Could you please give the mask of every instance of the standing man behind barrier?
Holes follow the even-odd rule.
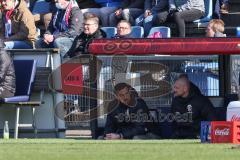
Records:
[[[59,48],[61,56],[64,56],[66,52],[70,49],[74,40],[74,38],[82,32],[82,28],[83,16],[75,0],[57,0],[56,4],[57,10],[56,14],[53,17],[49,25],[47,30],[44,35],[42,40],[39,40],[38,44],[40,48],[41,47],[45,48],[52,47]]]
[[[15,82],[15,72],[12,60],[10,56],[8,55],[4,49],[4,44],[2,40],[0,38],[0,101],[4,98],[15,96],[14,95],[16,87]]]
[[[0,36],[4,41],[6,50],[7,49],[28,49],[35,48],[35,43],[37,35],[36,28],[33,15],[32,14],[29,10],[24,0],[1,0],[1,4],[3,7],[4,12],[2,17],[3,21],[3,25],[1,29],[0,35],[2,36]]]
[[[173,138],[197,138],[200,133],[200,125],[201,121],[208,121],[215,120],[215,115],[214,108],[212,104],[209,100],[208,98],[201,94],[199,88],[192,83],[191,82],[185,74],[179,76],[179,77],[175,82],[173,89],[174,95],[174,97],[172,101],[172,113],[173,113],[175,117],[175,121],[173,123]]]

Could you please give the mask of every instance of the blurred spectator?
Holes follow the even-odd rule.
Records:
[[[226,34],[224,34],[224,22],[220,19],[212,19],[209,23],[206,30],[206,36],[209,37],[226,37]]]
[[[119,6],[120,8],[121,2],[123,0],[95,0],[95,2],[91,0],[92,1],[86,2],[81,2],[84,4],[88,3],[88,6],[82,6],[83,9],[82,10],[83,13],[87,13],[88,12],[93,13],[99,17],[100,19],[100,25],[105,27],[108,26],[109,26],[109,15],[115,11]],[[91,7],[91,8],[89,7],[90,5]],[[96,6],[95,7],[95,8],[92,7]],[[85,0],[81,0],[83,1]]]
[[[2,0],[1,3],[3,7],[3,25],[1,29],[2,30],[0,34],[5,34],[1,36],[4,41],[6,50],[7,49],[24,49],[35,48],[35,43],[37,34],[33,16],[32,14],[27,7],[26,2],[23,0],[20,1],[16,0]]]
[[[227,14],[229,11],[229,0],[215,0],[212,2],[216,2],[215,3],[213,11],[214,11],[213,18],[221,18],[221,14]]]
[[[32,10],[31,10],[34,17],[35,22],[40,29],[44,30],[44,32],[46,31],[49,24],[52,18],[52,16],[56,11],[57,10],[55,6],[55,0],[34,0],[33,4],[31,4],[32,6]],[[41,27],[42,24],[45,27]]]
[[[201,93],[198,87],[191,82],[185,74],[181,74],[175,82],[173,88],[174,98],[173,98],[171,107],[173,115],[174,122],[173,123],[173,138],[196,138],[199,136],[200,132],[200,125],[201,121],[208,121],[215,120],[215,113],[214,108],[212,104],[208,98],[201,94]]]
[[[118,23],[117,28],[117,34],[112,38],[133,38],[131,34],[131,25],[128,21],[124,20],[122,20]]]
[[[120,20],[122,20],[122,19],[130,22],[130,24],[135,25],[135,19],[140,15],[143,13],[144,4],[144,0],[123,0],[122,4],[121,4],[120,8],[117,9],[114,13],[110,14],[109,21],[109,26],[111,26],[115,27]]]
[[[168,11],[168,0],[145,0],[144,7],[144,14],[143,14],[136,19],[135,23],[139,26],[143,26],[144,28],[144,34],[146,37],[149,33],[149,32],[153,25],[153,23],[157,17],[157,15],[159,12]]]
[[[169,13],[172,14],[173,14],[174,20],[176,23],[178,30],[179,37],[185,37],[185,22],[191,22],[200,18],[205,15],[205,9],[204,0],[169,0]]]
[[[64,56],[66,52],[70,49],[74,40],[74,38],[82,32],[82,28],[83,16],[75,0],[57,0],[56,4],[57,10],[50,23],[47,30],[44,35],[43,38],[38,41],[38,46],[41,47],[45,48],[52,47],[59,48],[61,56]]]
[[[15,72],[12,59],[11,58],[6,52],[4,49],[4,44],[2,40],[0,38],[0,102],[1,100],[1,99],[14,96],[15,91],[16,87],[15,80]]]
[[[86,13],[84,16],[84,20],[83,27],[84,25],[83,31],[80,35],[76,37],[70,49],[66,54],[64,57],[64,58],[71,57],[69,58],[79,55],[84,54],[88,54],[88,48],[93,39],[105,38],[106,37],[106,33],[101,30],[100,31],[99,22],[99,18],[94,14],[90,13]]]

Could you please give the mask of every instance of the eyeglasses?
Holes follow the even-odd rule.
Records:
[[[123,27],[120,26],[116,28],[120,30],[126,30],[130,28],[128,27]]]

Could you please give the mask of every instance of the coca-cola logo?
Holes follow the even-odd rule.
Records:
[[[230,131],[230,129],[229,128],[225,128],[221,129],[217,128],[215,131],[215,135],[218,136],[228,136]]]
[[[240,116],[234,115],[233,115],[231,119],[231,121],[240,121]]]

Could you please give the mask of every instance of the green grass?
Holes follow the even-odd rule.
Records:
[[[174,159],[179,160],[197,160],[195,159],[204,160],[224,160],[239,159],[240,155],[240,146],[239,148],[232,144],[202,144],[197,140],[167,140],[141,141],[137,140],[121,141],[111,141],[89,140],[60,139],[21,139],[15,140],[12,139],[8,140],[0,140],[0,160],[62,160],[110,160],[170,160]]]

